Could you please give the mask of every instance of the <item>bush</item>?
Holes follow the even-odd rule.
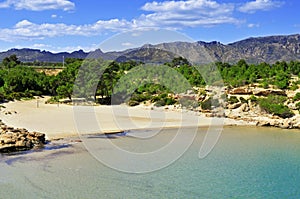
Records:
[[[275,95],[270,95],[266,98],[263,98],[259,100],[259,104],[261,108],[267,112],[267,113],[276,115],[283,118],[289,118],[294,116],[294,114],[288,107],[283,104],[287,97]]]
[[[294,91],[298,89],[298,84],[294,82],[293,82],[291,86],[290,85],[290,90],[293,90]]]
[[[157,107],[165,106],[166,105],[164,100],[162,99],[160,100],[159,100],[153,105]]]
[[[172,105],[176,103],[177,101],[175,99],[168,97],[166,98],[162,98],[155,102],[157,103],[153,104],[158,107],[164,106],[167,105]]]
[[[255,104],[258,100],[258,98],[253,95],[251,95],[249,99],[251,102],[255,102]]]
[[[242,103],[248,103],[248,100],[244,99],[246,98],[240,97],[241,104]]]
[[[150,95],[146,94],[140,94],[134,93],[131,98],[132,101],[142,102],[145,101],[150,100],[151,96],[150,98]]]
[[[218,106],[219,104],[219,103],[218,99],[213,99],[211,96],[210,98],[204,101],[200,104],[202,109],[205,110],[212,110],[213,106]]]
[[[59,102],[59,97],[58,96],[54,96],[52,97],[46,101],[46,104],[54,104]]]
[[[293,99],[294,102],[300,100],[300,93],[296,93],[296,94]]]
[[[230,104],[234,104],[239,102],[238,98],[235,96],[231,96],[228,100],[228,101]]]
[[[166,93],[162,93],[164,94],[161,94],[157,96],[149,97],[149,100],[151,97],[151,102],[153,103],[161,100],[167,98],[168,95]]]
[[[182,107],[189,108],[197,108],[199,105],[197,101],[192,99],[186,98],[182,98],[179,100],[179,104],[180,103]]]
[[[300,112],[300,103],[299,101],[296,105],[297,110]]]

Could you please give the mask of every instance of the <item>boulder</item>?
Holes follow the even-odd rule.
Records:
[[[287,119],[288,120],[285,120],[278,126],[283,129],[287,129],[292,128],[291,121]]]
[[[35,147],[40,147],[44,144],[46,143],[45,134],[37,132],[29,132],[25,129],[16,129],[12,127],[8,127],[4,124],[2,123],[0,127],[1,127],[0,140],[0,153],[5,153],[19,151],[29,150]]]

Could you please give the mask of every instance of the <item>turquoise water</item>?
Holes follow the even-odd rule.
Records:
[[[161,170],[145,174],[129,174],[116,171],[105,166],[91,156],[80,143],[70,147],[26,154],[0,157],[0,198],[300,198],[300,131],[263,128],[230,127],[225,128],[217,145],[206,159],[198,159],[199,150],[205,134],[205,129],[199,129],[197,136],[193,144],[185,154],[177,161],[171,165]],[[154,146],[163,146],[174,134],[174,130],[165,130],[153,140],[149,140],[145,143],[139,143],[136,139],[129,137],[122,137],[112,140],[118,145],[138,150],[139,148],[152,150]],[[187,137],[190,133],[187,128]]]

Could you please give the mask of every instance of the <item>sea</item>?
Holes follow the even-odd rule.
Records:
[[[183,149],[182,144],[186,144],[185,139],[193,139],[190,146],[171,161],[166,161],[164,167],[158,164],[152,159],[143,158],[134,160],[128,157],[127,163],[125,154],[118,166],[110,164],[109,160],[119,160],[114,150],[104,143],[108,141],[116,148],[126,151],[130,151],[133,155],[157,153],[175,140],[178,129],[164,129],[154,135],[137,137],[148,131],[146,130],[133,131],[113,136],[90,136],[85,139],[92,142],[77,142],[73,140],[68,140],[50,143],[43,149],[34,150],[25,153],[7,154],[0,155],[0,198],[6,199],[13,198],[64,198],[68,199],[111,198],[241,198],[300,198],[300,130],[286,130],[274,128],[254,127],[225,127],[212,151],[205,158],[199,158],[199,152],[209,130],[205,128],[197,129],[195,138],[193,130],[188,128],[184,129],[185,134],[173,146],[174,151]],[[102,159],[96,154],[105,154],[106,158]],[[167,155],[156,160],[168,159]],[[94,143],[93,147],[87,145]],[[142,165],[139,161],[144,161]]]

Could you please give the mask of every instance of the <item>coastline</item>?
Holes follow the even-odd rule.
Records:
[[[109,106],[72,106],[64,104],[45,104],[48,97],[24,101],[15,101],[2,104],[5,108],[2,108],[0,112],[0,118],[6,125],[18,128],[25,128],[31,131],[45,133],[47,139],[52,140],[64,138],[77,137],[80,135],[99,134],[114,133],[131,130],[166,128],[195,127],[207,127],[211,125],[232,126],[255,126],[256,122],[249,122],[225,118],[218,118],[206,117],[204,113],[198,113],[179,109],[177,110],[161,108],[154,108],[141,106],[135,107],[129,107],[125,105]]]

